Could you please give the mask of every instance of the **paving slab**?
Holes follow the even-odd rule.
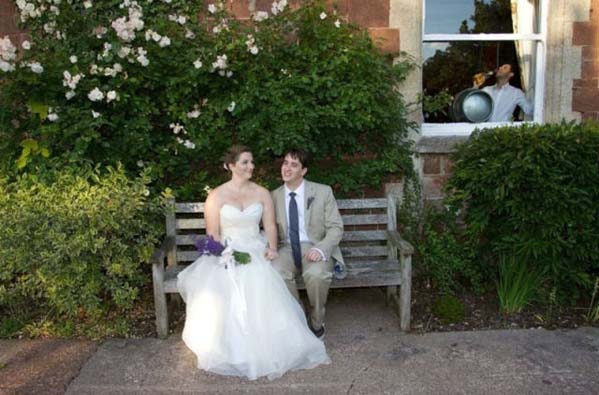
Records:
[[[308,370],[293,371],[274,381],[263,379],[252,381],[240,378],[225,377],[198,370],[195,366],[195,356],[185,347],[178,332],[165,340],[153,339],[109,340],[101,345],[68,388],[67,394],[225,394],[234,393],[269,394],[599,394],[599,328],[548,331],[540,329],[433,333],[422,335],[399,332],[399,319],[385,303],[383,293],[376,289],[334,291],[328,305],[327,319],[328,329],[325,341],[332,364]]]
[[[40,340],[0,340],[0,394],[64,394],[68,385],[77,374],[87,359],[94,353],[97,348],[96,343],[89,341],[58,339],[45,339]]]

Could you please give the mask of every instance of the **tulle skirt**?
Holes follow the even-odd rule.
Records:
[[[223,375],[244,376],[252,380],[265,376],[271,380],[279,377],[289,370],[312,368],[320,364],[330,363],[323,342],[314,336],[308,327],[304,313],[299,304],[289,292],[284,282],[270,262],[263,258],[264,244],[260,239],[234,240],[233,245],[234,250],[250,252],[252,261],[245,265],[228,264],[226,268],[220,257],[202,256],[178,275],[178,288],[186,304],[186,319],[182,337],[187,346],[197,355],[198,368]]]

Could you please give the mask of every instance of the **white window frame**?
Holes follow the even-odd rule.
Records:
[[[426,34],[426,0],[422,0],[422,43],[431,42],[472,41],[536,41],[536,60],[534,80],[535,84],[533,123],[543,123],[543,114],[545,79],[546,48],[547,32],[547,23],[549,0],[539,0],[538,10],[539,16],[539,33],[533,34],[507,34],[503,33],[493,34],[464,34],[460,33],[450,34]],[[521,124],[525,122],[504,122],[466,123],[422,123],[421,128],[422,136],[463,135],[469,135],[476,129],[478,129]]]

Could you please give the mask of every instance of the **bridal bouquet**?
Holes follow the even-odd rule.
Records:
[[[226,269],[229,263],[246,264],[251,263],[251,258],[250,253],[234,250],[226,244],[222,244],[211,236],[204,236],[196,242],[196,247],[200,255],[209,255],[222,257],[222,263],[223,261]]]

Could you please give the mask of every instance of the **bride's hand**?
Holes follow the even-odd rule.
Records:
[[[264,255],[267,260],[272,260],[278,258],[278,253],[276,249],[270,248],[266,248]]]

